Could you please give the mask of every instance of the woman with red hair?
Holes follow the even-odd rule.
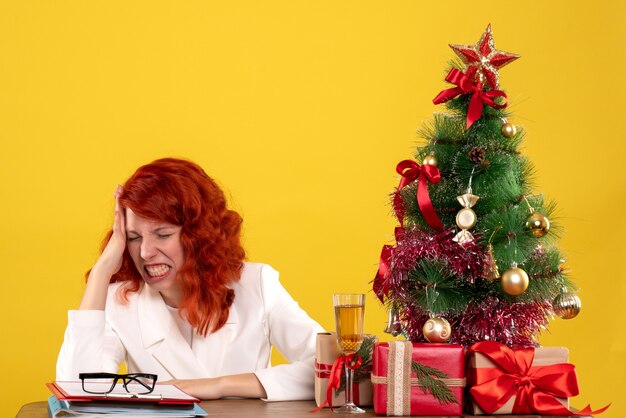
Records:
[[[140,167],[115,194],[116,204],[113,227],[105,239],[101,255],[89,273],[85,290],[78,310],[69,311],[64,341],[57,362],[57,380],[78,380],[79,372],[116,372],[124,361],[129,373],[151,373],[200,399],[214,399],[231,396],[282,400],[311,399],[313,395],[315,335],[324,330],[303,311],[279,283],[277,272],[268,265],[244,262],[245,253],[240,242],[241,216],[227,208],[223,191],[197,164],[185,160],[165,158]],[[275,346],[291,364],[270,367],[271,346]]]

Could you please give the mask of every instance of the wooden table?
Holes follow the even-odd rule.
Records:
[[[326,408],[314,414],[308,412],[315,408],[315,403],[311,401],[267,402],[256,399],[247,399],[245,400],[226,400],[206,401],[201,403],[202,408],[207,411],[209,418],[215,416],[228,418],[249,417],[272,417],[307,418],[326,417],[336,415]],[[17,414],[15,418],[49,418],[46,401],[25,404]],[[476,418],[545,418],[538,415],[527,415],[521,416],[515,415],[486,416],[484,415]],[[376,416],[371,407],[365,407],[367,413],[354,416],[361,418]],[[465,415],[464,418],[475,417],[470,415]]]

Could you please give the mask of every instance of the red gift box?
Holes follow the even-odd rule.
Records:
[[[372,377],[373,389],[373,401],[375,413],[390,416],[462,416],[463,395],[465,380],[464,348],[458,345],[446,344],[414,344],[404,341],[393,341],[384,343],[377,343],[374,348]],[[452,402],[440,401],[419,384],[416,374],[412,370],[412,362],[416,362],[444,373],[448,377],[439,379],[446,385],[456,401]]]

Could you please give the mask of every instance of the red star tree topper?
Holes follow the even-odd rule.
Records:
[[[499,69],[520,57],[519,55],[496,49],[491,30],[490,23],[476,45],[463,45],[451,44],[449,45],[458,56],[470,67],[475,69],[471,71],[480,82],[485,82],[490,88],[494,89],[498,88],[499,80],[498,68]]]

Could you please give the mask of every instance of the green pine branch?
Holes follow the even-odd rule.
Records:
[[[431,393],[440,403],[445,404],[454,403],[458,404],[458,401],[448,386],[441,379],[447,379],[448,375],[441,371],[412,360],[411,367],[412,371],[416,374],[420,387],[424,393]]]
[[[411,297],[413,302],[424,310],[436,314],[451,313],[462,312],[472,296],[473,292],[469,287],[463,285],[462,281],[454,275],[444,260],[434,258],[420,260],[414,267],[409,274],[409,279],[412,284],[412,292]]]
[[[354,373],[354,382],[359,383],[369,378],[372,367],[372,359],[373,347],[376,340],[374,336],[366,336],[363,341],[357,353],[361,357],[362,361],[361,365]]]

